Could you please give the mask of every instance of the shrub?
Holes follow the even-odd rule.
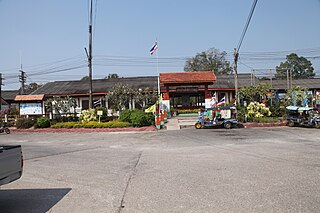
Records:
[[[236,106],[237,108],[237,120],[241,122],[246,122],[246,117],[245,119],[246,115],[246,107],[244,106],[240,106],[240,104]]]
[[[255,102],[251,102],[247,108],[248,111],[247,112],[248,120],[252,120],[257,118],[261,118],[266,116],[270,116],[271,114],[270,110],[264,105],[266,104]]]
[[[279,122],[283,119],[276,117],[262,117],[260,118],[252,118],[251,120],[252,122],[263,123],[274,123]]]
[[[154,124],[154,118],[153,114],[149,113],[145,113],[144,111],[138,110],[125,110],[120,113],[120,120],[123,122],[128,122],[132,124],[132,126],[136,127],[149,126]]]
[[[121,112],[120,115],[119,119],[124,122],[128,122],[131,123],[131,113],[136,110],[125,110]]]
[[[53,117],[55,118],[51,120],[51,125],[52,123],[67,122],[77,121],[80,119],[76,116],[72,116],[74,115],[70,116],[70,115],[68,116],[69,115],[65,116]]]
[[[57,123],[53,125],[51,125],[51,128],[74,128],[74,126],[75,126],[80,123],[74,122],[64,122],[62,123]]]
[[[91,109],[87,110],[83,110],[81,113],[79,120],[83,122],[97,121],[97,115],[95,109]]]
[[[131,125],[131,124],[127,122],[115,121],[109,121],[111,122],[104,123],[104,128],[119,128],[130,127]]]
[[[145,114],[146,116],[147,124],[150,125],[155,125],[155,116],[151,113],[147,113]]]
[[[36,122],[34,119],[30,118],[19,118],[16,123],[16,128],[19,129],[26,129],[30,128],[34,126]]]
[[[106,122],[113,121],[118,119],[118,116],[107,116],[105,117],[101,117],[100,121],[102,122]]]
[[[286,114],[285,102],[284,104],[282,101],[278,101],[271,106],[273,107],[270,107],[270,111],[271,111],[273,117],[284,117]]]
[[[120,128],[129,127],[131,126],[130,123],[126,122],[117,121],[103,122],[99,123],[99,122],[92,121],[90,122],[85,122],[81,123],[73,122],[57,123],[51,126],[53,128]]]
[[[50,127],[50,122],[49,118],[45,117],[41,117],[37,119],[36,122],[36,127],[39,128],[46,128]]]
[[[145,113],[142,111],[132,111],[130,117],[131,122],[134,127],[139,127],[151,125],[151,123],[148,123],[147,117]]]

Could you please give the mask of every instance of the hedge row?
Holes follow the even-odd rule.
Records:
[[[275,117],[264,117],[260,118],[254,118],[248,119],[248,122],[263,123],[275,123],[280,122],[284,120],[283,118]]]
[[[127,122],[116,121],[112,121],[104,123],[101,123],[92,121],[90,122],[85,123],[71,122],[57,123],[51,126],[51,128],[118,128],[131,127],[131,124]]]
[[[176,110],[177,114],[183,114],[194,113],[198,113],[199,111],[199,109],[180,109],[182,110],[178,109],[180,110]]]

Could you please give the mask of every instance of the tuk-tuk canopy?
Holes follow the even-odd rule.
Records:
[[[315,109],[312,107],[303,107],[293,106],[289,106],[285,108],[289,110],[297,111],[301,112],[302,111],[307,111]]]

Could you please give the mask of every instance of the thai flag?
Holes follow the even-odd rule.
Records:
[[[218,102],[217,106],[220,106],[226,103],[225,101],[225,97],[224,97]]]
[[[216,94],[217,93],[214,93],[210,101],[210,105],[211,107],[215,107],[217,103]]]
[[[101,105],[102,105],[102,100],[100,99],[98,100],[97,100],[93,102],[94,106]]]
[[[153,55],[158,48],[157,44],[157,40],[150,50],[150,54]]]

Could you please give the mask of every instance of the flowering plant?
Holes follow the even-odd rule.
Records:
[[[94,109],[90,109],[88,110],[84,110],[82,111],[80,116],[79,119],[80,121],[85,122],[93,121],[97,121],[97,115]]]
[[[271,114],[271,113],[268,107],[265,106],[265,104],[256,102],[250,102],[250,103],[247,108],[247,116],[249,119],[256,118],[261,118],[265,116],[270,116]]]

